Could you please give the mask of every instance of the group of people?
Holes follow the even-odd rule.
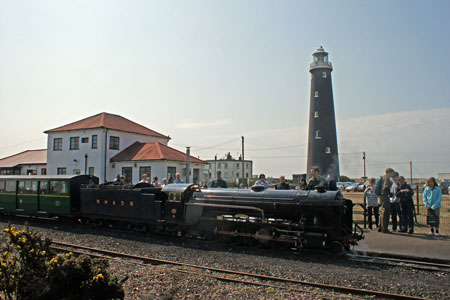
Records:
[[[368,221],[369,229],[373,228],[373,215],[375,218],[375,224],[379,232],[388,233],[397,231],[398,226],[400,232],[407,232],[411,234],[414,232],[414,205],[413,198],[414,192],[410,185],[406,183],[405,178],[391,168],[386,168],[384,176],[380,177],[377,183],[373,177],[368,179],[369,186],[364,191],[364,198],[368,216]],[[430,177],[427,181],[423,194],[423,202],[427,210],[427,216],[434,216],[434,221],[430,225],[430,230],[429,235],[439,236],[439,214],[441,206],[442,193],[434,177]],[[391,219],[392,229],[389,229],[389,219]]]

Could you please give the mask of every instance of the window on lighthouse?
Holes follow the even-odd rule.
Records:
[[[325,153],[328,154],[332,153],[331,152],[331,148],[330,147],[326,147],[325,149]]]
[[[323,72],[322,75],[323,78],[327,78],[327,73],[325,72]]]
[[[314,113],[314,118],[318,118],[319,117],[319,113],[320,112],[316,111]]]
[[[320,130],[316,130],[315,133],[315,139],[321,139],[320,132]]]
[[[314,97],[317,98],[319,97],[319,91],[315,91]]]

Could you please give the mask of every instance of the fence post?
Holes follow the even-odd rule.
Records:
[[[417,210],[417,214],[420,214],[419,207],[419,187],[417,184],[416,189],[416,198]]]

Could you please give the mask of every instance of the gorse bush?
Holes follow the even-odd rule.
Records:
[[[7,235],[7,245],[3,248],[0,260],[0,289],[6,299],[28,300],[55,299],[80,299],[84,300],[91,299],[124,299],[124,293],[121,282],[107,271],[108,265],[107,261],[92,258],[86,255],[75,256],[71,253],[63,254],[57,254],[50,247],[51,239],[44,239],[38,234],[27,229],[17,230],[9,225],[4,231]]]

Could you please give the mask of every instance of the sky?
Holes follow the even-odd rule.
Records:
[[[363,174],[362,152],[366,152],[367,176],[380,176],[386,167],[392,167],[409,178],[411,160],[414,177],[436,176],[438,172],[450,172],[450,67],[448,55],[450,48],[449,19],[450,1],[381,0],[377,1],[251,1],[186,1],[92,1],[45,1],[0,0],[0,158],[29,149],[45,148],[47,136],[42,132],[103,112],[117,114],[171,137],[170,146],[183,151],[190,145],[192,154],[203,159],[223,158],[229,151],[234,158],[241,154],[241,135],[245,140],[245,158],[254,160],[254,173],[264,173],[269,176],[291,175],[305,172],[310,79],[309,67],[313,54],[320,45],[325,48],[333,65],[332,75],[341,175],[360,178]]]

